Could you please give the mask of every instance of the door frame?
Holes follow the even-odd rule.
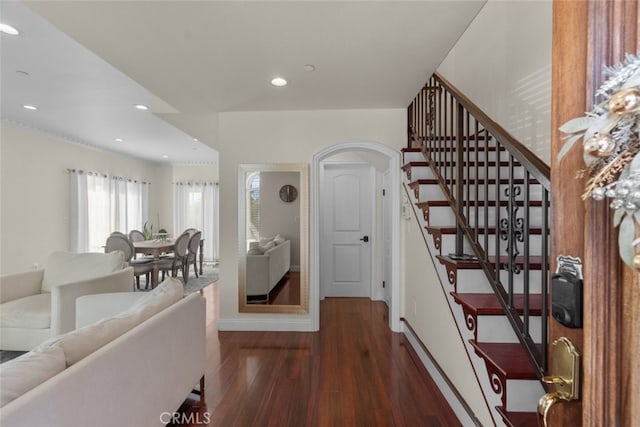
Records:
[[[314,154],[312,160],[310,238],[310,265],[310,307],[312,318],[313,330],[319,330],[320,322],[319,310],[320,298],[319,268],[320,234],[320,210],[319,199],[321,167],[321,161],[341,152],[352,151],[361,151],[381,154],[388,158],[389,162],[390,180],[389,197],[387,203],[391,203],[392,253],[391,289],[391,301],[389,307],[389,325],[391,330],[395,332],[401,332],[400,313],[400,223],[400,152],[379,142],[371,141],[356,140],[338,143],[324,148]]]
[[[551,268],[555,271],[555,258],[561,254],[573,254],[582,258],[584,278],[583,310],[584,328],[571,330],[560,325],[550,317],[549,343],[561,336],[566,336],[575,343],[582,358],[582,378],[580,401],[556,405],[550,415],[550,425],[601,426],[631,425],[632,420],[638,419],[631,404],[640,385],[640,356],[631,350],[638,337],[632,332],[640,329],[640,315],[629,308],[640,303],[638,274],[623,266],[618,256],[617,230],[613,228],[610,209],[606,203],[580,200],[585,181],[575,179],[575,172],[584,167],[582,149],[571,150],[560,164],[557,160],[557,155],[564,141],[558,127],[569,119],[583,115],[593,107],[595,91],[603,81],[602,66],[618,63],[626,52],[635,53],[638,49],[638,1],[571,1],[553,0],[552,108],[552,132],[551,161],[552,191]]]
[[[371,186],[371,197],[369,209],[370,210],[369,251],[369,281],[368,290],[369,298],[374,300],[375,294],[374,290],[377,276],[374,270],[375,262],[375,247],[377,244],[377,238],[376,227],[377,221],[375,191],[375,168],[370,163],[361,161],[327,161],[329,162],[320,161],[320,190],[324,184],[326,178],[325,174],[327,169],[347,167],[356,168],[358,167],[367,168],[368,178],[372,181]],[[319,280],[320,292],[320,300],[325,298],[323,284]],[[324,234],[322,224],[320,226],[319,243],[321,244]],[[322,267],[320,257],[322,249],[320,244],[321,249],[318,253],[319,262],[319,266]],[[321,196],[321,192],[319,192],[319,199]]]

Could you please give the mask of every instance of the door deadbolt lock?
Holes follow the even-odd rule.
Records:
[[[359,240],[364,242],[365,242],[365,243],[369,241],[369,236],[365,235],[364,237]]]
[[[578,400],[579,396],[580,372],[580,357],[573,343],[567,337],[561,337],[553,342],[551,352],[551,358],[553,374],[542,378],[543,382],[552,386],[556,390],[546,394],[539,400],[538,407],[538,421],[540,426],[547,427],[547,418],[550,408],[557,403]]]

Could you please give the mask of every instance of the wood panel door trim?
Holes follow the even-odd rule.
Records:
[[[638,356],[633,353],[638,346],[639,315],[630,307],[639,307],[638,274],[623,266],[619,258],[617,248],[617,230],[612,227],[611,211],[606,203],[590,201],[581,202],[579,197],[585,181],[575,179],[576,171],[583,168],[581,149],[574,149],[559,165],[555,159],[563,142],[557,128],[567,120],[582,115],[593,108],[595,91],[603,81],[603,66],[612,65],[623,59],[625,53],[636,53],[638,48],[638,1],[571,1],[555,0],[553,10],[552,157],[552,189],[553,209],[551,254],[554,269],[556,256],[565,253],[582,257],[584,264],[584,330],[569,330],[552,321],[550,327],[550,340],[565,335],[576,343],[583,357],[582,402],[558,405],[553,411],[550,425],[575,425],[580,420],[584,426],[614,426],[631,425],[634,418],[633,392],[638,392]]]

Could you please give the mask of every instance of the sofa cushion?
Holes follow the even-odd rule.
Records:
[[[51,293],[44,293],[25,297],[3,303],[0,312],[0,328],[6,328],[50,329],[51,321]]]
[[[278,245],[283,244],[286,239],[279,234],[277,234],[274,238],[273,240],[277,246]]]
[[[24,354],[15,359],[0,364],[0,407],[6,404],[54,376],[63,371],[66,367],[63,349],[57,346],[50,346],[45,348],[38,348],[35,350]]]
[[[269,242],[263,246],[263,245],[258,246],[258,249],[262,251],[262,253],[266,253],[267,251],[276,247],[276,243],[273,241],[271,241]]]
[[[179,279],[171,277],[167,279],[154,289],[138,300],[131,308],[114,317],[103,319],[97,322],[47,341],[46,345],[58,345],[63,348],[67,366],[71,366],[77,362],[151,317],[181,299],[184,294],[184,287]]]
[[[124,267],[124,256],[122,252],[118,251],[107,253],[84,253],[54,252],[48,257],[45,268],[42,284],[42,292],[50,292],[53,287],[63,284],[72,283],[88,279],[105,276]]]
[[[274,237],[262,237],[261,239],[260,237],[259,244],[262,246],[264,246],[270,242],[273,241]]]

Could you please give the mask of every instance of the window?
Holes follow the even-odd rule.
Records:
[[[114,231],[126,233],[132,229],[141,229],[144,221],[148,214],[148,194],[149,184],[119,177],[112,177],[102,174],[71,170],[70,175],[70,191],[71,213],[70,233],[71,235],[70,250],[74,252],[101,252],[108,236]]]
[[[248,241],[259,241],[260,237],[260,172],[256,172],[249,175],[247,181],[247,228],[246,232]]]
[[[201,231],[204,240],[203,247],[204,259],[208,261],[218,261],[218,187],[216,183],[207,182],[205,183],[180,182],[175,184],[174,225],[174,231],[177,235],[189,228],[194,228]]]

